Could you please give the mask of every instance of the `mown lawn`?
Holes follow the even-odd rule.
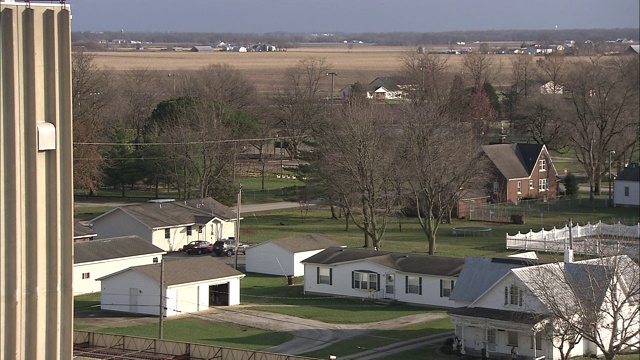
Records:
[[[214,345],[218,346],[254,350],[260,350],[281,344],[292,339],[292,335],[286,333],[269,331],[223,323],[212,322],[207,320],[190,317],[173,320],[165,320],[164,325],[164,338],[168,340]],[[114,328],[104,328],[99,330],[100,332],[151,338],[158,338],[158,323],[148,324]]]
[[[336,343],[318,351],[302,354],[305,356],[326,359],[331,355],[335,355],[339,358],[349,355],[379,347],[403,341],[453,330],[453,326],[448,316],[444,318],[423,323],[410,325],[392,330],[386,330],[374,331],[365,335],[353,337]],[[425,353],[423,350],[421,359],[432,359],[432,357],[425,357]],[[395,359],[404,359],[404,357],[395,357]]]

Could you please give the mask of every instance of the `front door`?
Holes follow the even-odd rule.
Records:
[[[385,298],[389,298],[394,299],[395,297],[394,293],[395,287],[394,285],[395,281],[395,274],[389,273],[391,274],[386,274]]]
[[[137,288],[130,288],[129,295],[129,312],[133,313],[137,313],[138,311],[138,307],[139,289]]]

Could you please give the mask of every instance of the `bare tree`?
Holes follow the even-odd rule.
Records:
[[[439,101],[448,94],[440,92],[447,91],[439,85],[446,81],[445,78],[449,76],[448,70],[447,57],[430,54],[423,54],[411,53],[403,59],[403,64],[401,73],[401,77],[406,81],[414,101]]]
[[[591,193],[600,193],[601,180],[608,169],[607,162],[611,150],[616,150],[616,158],[622,154],[629,155],[631,149],[638,148],[638,136],[628,137],[629,133],[638,134],[639,101],[638,56],[598,57],[575,65],[567,77],[571,90],[572,115],[568,118],[566,131],[570,142],[570,146],[575,150],[577,159],[583,166],[589,179]]]
[[[533,56],[528,54],[521,54],[516,56],[511,57],[511,87],[508,94],[509,104],[509,108],[512,112],[517,109],[521,102],[527,103],[530,93],[530,89],[533,84],[533,80],[536,75],[536,69],[534,66]]]
[[[118,86],[120,96],[117,100],[119,104],[120,113],[125,127],[134,131],[136,143],[142,141],[143,135],[143,130],[155,106],[161,99],[158,73],[144,68],[131,70],[127,71],[120,74]]]
[[[192,74],[187,74],[187,80],[183,82],[185,94],[214,102],[221,102],[237,109],[244,109],[255,105],[256,95],[256,90],[251,81],[244,76],[239,70],[229,64],[222,63],[210,65],[199,70]]]
[[[81,51],[74,51],[72,65],[72,91],[74,150],[74,187],[87,189],[91,192],[97,191],[102,173],[102,169],[104,162],[100,147],[96,144],[101,141],[107,113],[112,97],[112,88],[107,72],[97,67],[93,61],[93,57]]]
[[[297,158],[302,144],[311,137],[314,129],[319,123],[324,115],[325,104],[322,100],[320,87],[321,81],[326,78],[328,66],[323,59],[310,58],[301,60],[296,67],[289,68],[286,73],[287,87],[276,94],[272,99],[274,124],[279,127],[281,136],[287,139],[288,143],[287,151],[292,158]]]
[[[407,106],[403,115],[403,157],[407,168],[411,171],[405,175],[413,190],[419,219],[423,231],[429,241],[429,254],[436,254],[436,235],[440,225],[447,217],[467,190],[483,189],[487,177],[484,171],[487,167],[481,149],[479,140],[469,123],[451,121],[445,108],[432,103],[419,106]]]
[[[560,54],[552,53],[539,60],[536,62],[538,66],[540,79],[544,82],[552,82],[551,94],[557,94],[560,88],[564,87],[563,83],[568,67],[565,63],[566,57]]]
[[[553,102],[547,101],[549,96],[554,96],[537,94],[531,96],[529,101],[516,112],[512,117],[512,123],[513,127],[518,133],[527,137],[537,143],[546,145],[548,149],[561,151],[565,149],[567,145],[564,124],[564,120],[567,116],[567,107],[565,102]]]
[[[396,168],[394,131],[392,125],[392,118],[387,105],[361,101],[356,101],[345,105],[335,112],[326,125],[319,128],[317,135],[319,156],[316,163],[319,171],[318,177],[322,178],[330,197],[341,199],[339,203],[345,206],[349,217],[357,227],[364,232],[364,247],[380,248],[382,239],[386,229],[396,194],[394,179],[398,173]]]
[[[474,87],[476,87],[487,82],[491,83],[494,75],[497,69],[491,56],[486,54],[474,53],[470,53],[463,56],[463,68],[466,70],[464,74],[470,78]]]
[[[581,340],[590,342],[601,351],[605,359],[611,360],[623,351],[638,348],[640,336],[640,270],[635,262],[625,255],[600,256],[593,259],[576,262],[561,262],[533,267],[527,280],[529,289],[542,305],[541,310],[548,316],[550,336],[555,347],[559,349],[563,359],[571,358],[571,351]]]

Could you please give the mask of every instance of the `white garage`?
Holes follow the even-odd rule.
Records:
[[[236,305],[240,303],[240,281],[245,275],[212,256],[203,256],[164,261],[163,293],[165,297],[165,316],[169,317],[175,315],[205,310],[213,306],[225,306]],[[101,309],[152,315],[158,315],[160,306],[160,290],[161,264],[148,265],[132,267],[101,278]]]
[[[341,246],[343,245],[326,235],[314,234],[305,235],[285,238],[267,241],[246,249],[246,271],[251,272],[265,274],[289,276],[304,276],[304,265],[300,263],[307,258],[316,254],[329,247]]]

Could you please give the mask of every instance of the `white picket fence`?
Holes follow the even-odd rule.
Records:
[[[574,245],[574,253],[583,254],[624,253],[637,251],[640,244],[640,224],[629,226],[618,223],[610,225],[599,222],[597,224],[575,225],[571,229]],[[514,235],[506,234],[506,249],[516,249],[533,251],[556,252],[563,252],[569,241],[569,226],[560,229],[542,230],[538,232],[530,231],[524,234],[519,232]]]

